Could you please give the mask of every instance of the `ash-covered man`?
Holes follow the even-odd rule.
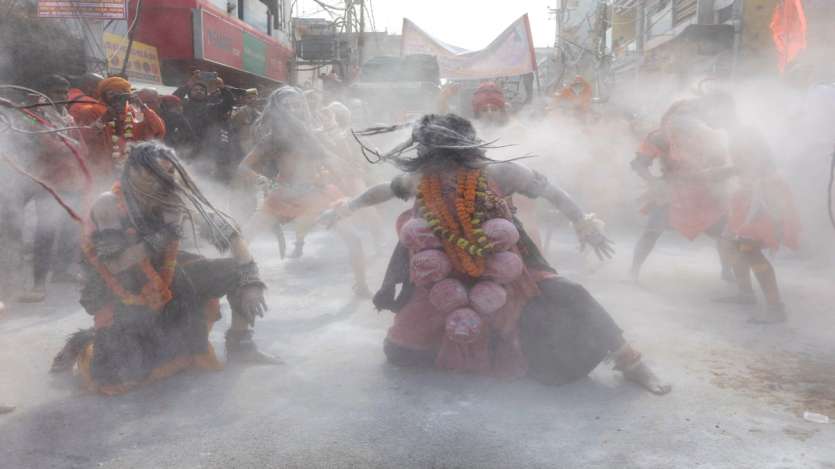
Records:
[[[32,303],[43,301],[46,297],[46,283],[49,272],[53,271],[52,281],[71,281],[75,278],[69,272],[77,245],[76,227],[62,216],[58,207],[43,188],[29,179],[13,178],[7,188],[7,198],[12,199],[3,214],[2,230],[11,239],[19,242],[22,238],[24,207],[30,202],[34,202],[37,221],[35,232],[32,264],[33,284],[17,297],[20,302]],[[84,183],[79,159],[85,156],[85,146],[78,131],[22,136],[20,150],[27,169],[38,178],[48,183],[64,197],[71,200],[80,198]],[[25,123],[31,130],[39,131],[72,127],[76,124],[63,104],[50,104],[42,96],[39,100],[43,106],[24,111]],[[60,75],[48,75],[37,86],[52,103],[66,102],[70,83]],[[53,250],[57,234],[61,240],[60,248]]]
[[[252,178],[274,187],[266,197],[263,204],[248,223],[247,235],[252,236],[271,228],[279,237],[280,249],[283,256],[283,232],[280,225],[294,222],[296,234],[295,247],[288,257],[297,258],[303,255],[305,237],[315,225],[317,218],[321,212],[339,203],[349,191],[345,187],[345,176],[337,167],[338,157],[323,145],[323,133],[313,125],[313,119],[303,91],[291,86],[284,86],[273,92],[258,123],[259,141],[242,163],[242,169],[249,171]],[[359,296],[371,296],[366,280],[366,266],[360,237],[349,226],[339,226],[335,231],[347,246],[354,276],[354,292]]]
[[[704,121],[705,103],[699,100],[688,100],[674,103],[662,118],[660,128],[650,133],[641,144],[631,167],[649,186],[646,203],[642,211],[649,216],[647,224],[634,249],[631,271],[632,278],[637,281],[641,268],[664,231],[671,228],[691,240],[704,233],[717,240],[717,248],[722,268],[722,277],[731,282],[733,278],[730,263],[730,246],[720,238],[727,222],[727,188],[726,181],[736,170],[728,164],[727,151],[718,133],[710,128]],[[658,177],[652,174],[651,169],[656,160],[661,167],[662,175]]]
[[[775,251],[782,245],[796,250],[799,246],[800,223],[791,188],[778,171],[774,157],[766,139],[757,129],[742,122],[739,117],[733,96],[723,92],[715,92],[703,98],[707,104],[706,120],[712,127],[724,130],[728,136],[730,159],[736,170],[735,184],[731,193],[728,224],[722,238],[732,245],[731,259],[739,294],[730,297],[717,299],[717,301],[749,305],[757,304],[751,278],[752,271],[760,286],[766,302],[765,308],[757,312],[750,318],[750,322],[764,324],[779,323],[787,319],[774,267],[763,252],[766,248]]]
[[[581,243],[592,246],[599,257],[609,257],[613,252],[609,242],[598,229],[592,217],[584,213],[567,194],[538,173],[512,162],[498,162],[487,157],[484,144],[469,121],[454,114],[424,116],[412,126],[411,138],[380,158],[405,171],[390,182],[376,185],[344,206],[325,212],[319,220],[329,226],[357,210],[396,198],[415,201],[413,207],[402,214],[396,223],[400,241],[392,257],[380,290],[374,297],[375,307],[397,312],[383,346],[389,362],[398,366],[434,365],[440,368],[506,377],[531,376],[548,383],[559,384],[582,378],[608,355],[625,377],[656,394],[668,393],[671,388],[656,377],[626,340],[608,312],[581,286],[557,275],[527,235],[523,224],[513,216],[508,200],[516,194],[547,200],[574,222]],[[417,156],[405,157],[407,151],[415,151]],[[404,285],[397,296],[397,284]],[[382,133],[379,128],[367,133]]]
[[[131,149],[119,183],[95,201],[86,224],[83,245],[86,279],[81,295],[81,304],[94,318],[94,328],[74,334],[53,363],[53,371],[69,370],[76,362],[89,389],[105,394],[121,394],[138,385],[163,378],[187,368],[216,369],[220,367],[208,339],[210,329],[219,316],[218,299],[226,295],[232,308],[231,327],[226,334],[227,360],[256,363],[276,363],[277,359],[258,351],[252,339],[254,320],[265,312],[264,284],[259,277],[257,266],[233,220],[218,210],[207,200],[171,149],[159,143],[146,142]],[[231,251],[231,258],[209,259],[179,250],[183,234],[195,233],[194,226],[221,252]]]

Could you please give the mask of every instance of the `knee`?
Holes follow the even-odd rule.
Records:
[[[544,280],[539,283],[539,288],[548,299],[558,304],[573,304],[588,301],[592,298],[590,293],[579,283],[561,277],[557,277]]]

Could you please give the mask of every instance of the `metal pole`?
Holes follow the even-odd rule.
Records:
[[[365,29],[365,15],[364,0],[359,0],[360,14],[360,19],[358,43],[358,57],[359,61],[358,65],[361,67],[364,61]]]
[[[741,45],[741,40],[743,25],[744,0],[735,0],[733,8],[734,38],[731,76],[735,78],[736,76]]]
[[[636,40],[637,64],[635,70],[635,74],[636,78],[640,78],[640,71],[643,61],[645,49],[646,27],[646,0],[639,0],[636,9]]]
[[[136,18],[133,19],[133,28],[130,28],[131,25],[129,22],[128,26],[129,28],[128,35],[128,42],[120,74],[124,77],[127,77],[126,72],[129,63],[131,50],[133,45],[135,28],[139,25],[141,15],[142,7],[142,0],[137,0],[138,3],[136,9]]]

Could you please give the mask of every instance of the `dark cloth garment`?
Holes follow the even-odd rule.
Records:
[[[33,248],[33,277],[35,286],[43,285],[53,265],[53,260],[58,260],[59,271],[66,271],[78,250],[74,248],[68,253],[64,252],[55,253],[54,248],[56,236],[60,229],[62,239],[77,239],[78,227],[63,211],[44,188],[27,179],[14,186],[0,209],[2,217],[2,236],[9,240],[18,242],[22,241],[23,217],[25,206],[30,202],[34,203],[36,220]],[[65,193],[61,196],[72,205],[78,197]],[[67,251],[67,246],[62,243],[63,249]]]
[[[155,369],[178,357],[202,354],[208,352],[208,325],[204,308],[209,300],[233,294],[240,278],[235,259],[206,259],[190,253],[180,252],[177,257],[177,266],[171,288],[174,297],[158,314],[145,307],[121,303],[108,288],[96,271],[90,268],[86,269],[86,281],[81,294],[81,303],[90,314],[96,314],[109,305],[114,305],[112,325],[96,329],[91,370],[92,379],[99,385],[114,385],[143,381]],[[137,268],[131,268],[116,277],[126,289],[135,293],[139,291],[146,281],[144,274]]]
[[[586,289],[579,284],[560,277],[554,277],[537,282],[542,294],[528,303],[520,319],[520,340],[529,366],[528,375],[546,384],[565,384],[584,377],[602,361],[609,353],[617,351],[625,343],[620,329],[603,306],[592,297]]]
[[[243,157],[240,145],[232,130],[230,120],[230,114],[234,106],[234,96],[231,91],[221,88],[219,97],[212,97],[205,101],[185,100],[183,106],[184,116],[193,131],[194,138],[191,159],[210,163],[209,168],[203,170],[216,180],[228,183],[233,178],[238,165]]]
[[[617,351],[625,344],[621,330],[603,306],[592,297],[586,289],[579,284],[558,276],[552,276],[536,283],[541,293],[526,305],[519,322],[520,339],[528,364],[528,375],[546,384],[565,384],[584,377],[610,353]],[[407,249],[398,243],[390,260],[382,286],[373,299],[376,308],[396,312],[407,304],[415,286],[409,281],[409,254]],[[384,352],[389,362],[398,366],[431,366],[435,361],[435,352],[408,349],[397,345],[387,339],[384,343]],[[534,271],[555,273],[521,225],[518,220],[514,220],[520,233],[519,249],[527,268]],[[395,298],[397,285],[402,285],[400,292]]]
[[[166,129],[166,134],[164,138],[164,142],[171,147],[179,150],[193,145],[196,141],[195,135],[190,123],[182,113],[167,111],[162,111],[160,116],[165,123]]]
[[[605,309],[580,284],[556,276],[537,283],[542,294],[528,303],[520,319],[520,339],[528,364],[528,375],[544,384],[555,385],[567,384],[587,376],[605,357],[621,348],[625,343],[620,329]],[[432,366],[435,361],[435,353],[401,347],[385,339],[384,352],[390,364],[403,367]]]

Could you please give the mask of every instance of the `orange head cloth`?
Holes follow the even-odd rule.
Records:
[[[124,79],[119,77],[110,77],[99,82],[96,92],[97,97],[101,98],[106,91],[115,91],[121,93],[130,93],[131,89],[131,83]]]

